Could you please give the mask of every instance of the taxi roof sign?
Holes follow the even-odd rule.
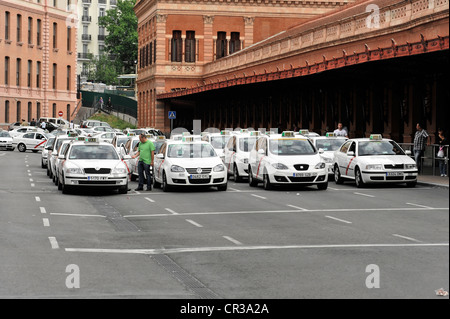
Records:
[[[158,136],[157,135],[156,140],[164,140],[167,138],[164,136]]]
[[[261,136],[261,132],[259,131],[253,131],[249,134],[252,136]]]
[[[183,142],[194,142],[194,137],[192,136],[184,136],[182,139]]]
[[[292,131],[285,131],[283,132],[282,133],[282,137],[294,137],[295,135],[296,134]]]
[[[182,136],[189,136],[192,135],[188,132],[184,132],[183,131]]]
[[[246,134],[244,133],[249,133],[249,130],[247,129],[241,129],[241,131],[239,132]]]
[[[336,137],[336,134],[333,132],[327,132],[326,135],[326,137]]]
[[[371,134],[370,136],[370,140],[382,140],[382,135],[380,134]]]
[[[85,142],[92,143],[99,143],[99,139],[94,137],[88,137],[90,138],[85,138]]]
[[[298,132],[303,135],[309,134],[309,130],[307,129],[302,129]]]
[[[222,130],[221,133],[221,135],[231,135],[231,132],[228,130]]]

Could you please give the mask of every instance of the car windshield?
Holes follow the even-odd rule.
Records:
[[[359,142],[358,149],[358,156],[381,155],[405,155],[403,150],[395,141],[389,141],[365,141]]]
[[[169,145],[167,154],[169,158],[211,158],[217,156],[215,151],[213,147],[209,144],[173,144]]]
[[[87,160],[91,159],[96,160],[102,159],[107,160],[118,160],[119,158],[117,153],[112,145],[97,145],[75,145],[70,149],[69,159],[74,160],[80,160],[78,159]]]
[[[273,139],[269,141],[269,148],[270,152],[274,155],[280,156],[303,155],[311,155],[316,153],[314,148],[310,141],[306,140],[298,139]]]
[[[117,146],[119,146],[123,144],[125,145],[128,140],[128,137],[123,137],[125,138],[117,138]]]
[[[155,141],[157,142],[153,142],[153,143],[155,147],[155,154],[158,153],[162,146],[165,142],[166,141]]]
[[[335,151],[339,149],[345,141],[345,139],[317,139],[316,142],[316,148],[319,149],[321,148],[322,149],[325,151]]]
[[[9,133],[10,132],[5,131],[1,131],[3,132],[0,132],[0,137],[11,137]]]
[[[239,150],[243,152],[250,152],[250,151],[253,147],[256,141],[256,137],[252,137],[248,138],[243,138],[239,139]]]
[[[55,137],[49,137],[49,138],[47,142],[47,147],[53,147],[54,143],[56,139]]]
[[[56,144],[54,149],[57,150],[59,150],[60,147],[64,141],[71,140],[71,138],[61,138],[63,139],[59,138],[61,139],[57,139]]]
[[[211,143],[214,149],[224,149],[227,143],[230,138],[230,136],[215,136],[211,137]]]

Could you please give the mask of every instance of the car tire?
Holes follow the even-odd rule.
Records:
[[[22,143],[18,145],[18,148],[19,152],[24,152],[26,151],[26,147],[25,144]]]
[[[264,174],[263,181],[264,189],[267,190],[271,190],[273,187],[270,181],[269,175],[268,174]]]
[[[324,183],[317,184],[317,188],[320,190],[326,190],[328,187],[328,182]]]
[[[41,168],[46,168],[46,164],[45,166],[43,160],[41,160]]]
[[[37,150],[32,150],[33,153],[37,153],[39,151]]]
[[[228,184],[225,184],[221,185],[217,187],[218,189],[218,191],[227,191],[227,188]]]
[[[70,190],[70,187],[65,184],[64,181],[64,177],[62,177],[61,189],[63,194],[68,194]]]
[[[236,164],[234,164],[233,173],[234,181],[237,183],[242,181],[242,179],[239,174],[238,168]]]
[[[161,183],[157,182],[155,177],[153,177],[153,188],[156,189],[160,189],[161,187]]]
[[[60,180],[58,179],[57,185],[58,189],[58,190],[62,190],[62,184]]]
[[[363,181],[361,172],[358,166],[357,168],[356,166],[355,171],[355,182],[357,187],[359,188],[363,188],[365,185],[364,181]]]
[[[131,173],[130,179],[132,180],[130,181],[136,181],[137,178],[136,175],[135,175]]]
[[[344,179],[341,176],[339,168],[337,164],[336,164],[334,168],[334,179],[336,184],[342,184],[344,183]]]
[[[163,172],[163,182],[162,184],[163,192],[169,192],[171,188],[168,184],[167,182],[167,178],[165,172]]]
[[[120,195],[121,194],[127,194],[128,192],[128,184],[127,184],[123,186],[121,186],[118,190]]]
[[[47,176],[50,176],[50,173],[48,165],[47,166]]]
[[[258,184],[258,182],[255,178],[254,180],[253,174],[250,166],[249,169],[249,186],[252,187],[256,187]]]

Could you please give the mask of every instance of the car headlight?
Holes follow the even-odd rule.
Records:
[[[383,169],[383,165],[379,164],[369,164],[371,165],[366,165],[366,169],[371,170],[381,170]]]
[[[324,169],[326,165],[324,162],[319,162],[319,163],[315,165],[315,169]]]
[[[272,164],[273,167],[278,170],[285,170],[290,169],[287,166],[281,163],[276,163]]]
[[[117,168],[117,167],[113,169],[112,172],[113,175],[123,175],[127,174],[127,170],[124,168]]]
[[[66,168],[66,174],[84,174],[84,173],[83,169],[79,168]]]
[[[221,164],[220,164],[216,166],[215,166],[213,170],[215,172],[223,172],[225,170],[225,166]]]
[[[184,172],[185,170],[185,169],[181,167],[176,165],[172,165],[171,168],[171,172]]]
[[[415,164],[405,164],[405,169],[416,169],[417,167],[417,165]]]
[[[248,159],[246,158],[242,159],[239,161],[245,164],[248,164]]]
[[[324,162],[327,163],[333,163],[333,159],[332,158],[324,157],[323,158]]]

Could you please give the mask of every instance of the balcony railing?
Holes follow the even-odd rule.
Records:
[[[91,35],[87,34],[82,34],[82,40],[87,41],[91,41]]]
[[[106,0],[98,0],[98,3],[101,4],[106,4]]]
[[[105,39],[106,35],[98,35],[98,40],[101,41],[105,41]]]
[[[91,16],[87,16],[83,15],[82,18],[82,22],[91,22]]]
[[[78,53],[78,59],[92,59],[93,56],[92,53]]]
[[[117,4],[117,0],[110,0],[110,5],[112,6],[116,6]]]
[[[91,4],[92,0],[82,0],[82,3],[85,4]]]

